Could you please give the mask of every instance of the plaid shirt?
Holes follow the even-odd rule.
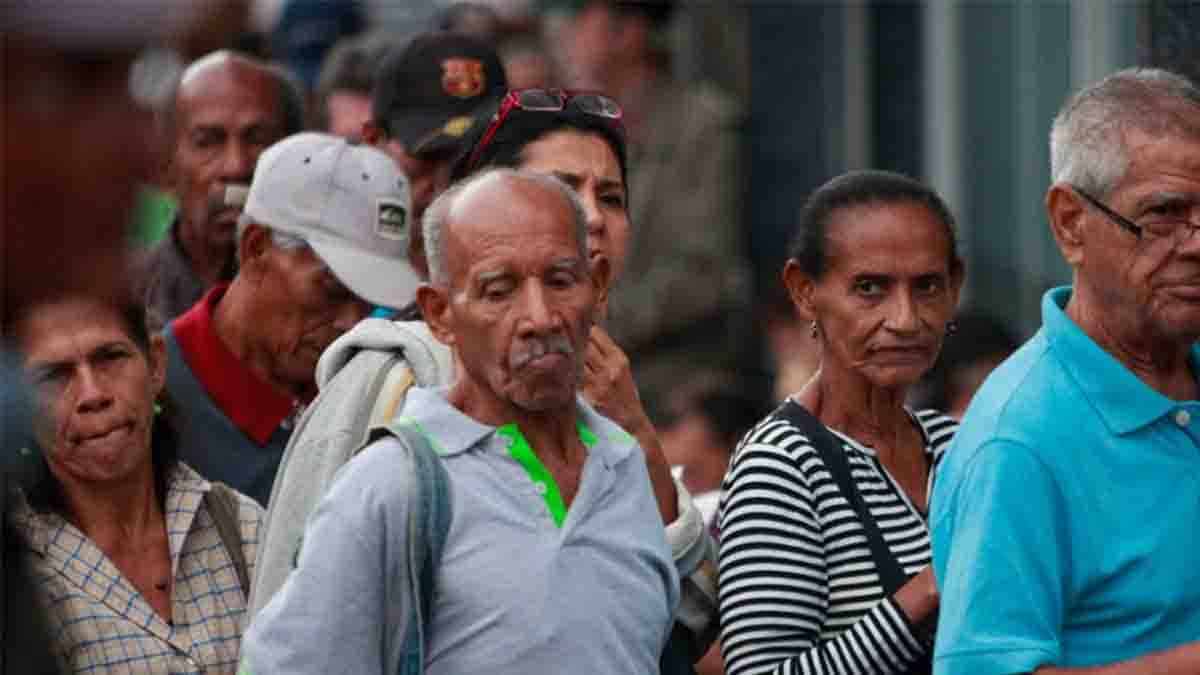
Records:
[[[181,462],[170,476],[166,505],[166,522],[174,580],[172,591],[172,623],[167,623],[93,542],[58,514],[38,514],[22,503],[15,509],[11,520],[28,544],[31,573],[40,583],[55,650],[73,673],[235,674],[246,615],[246,602],[232,560],[224,548],[204,497],[211,484]],[[252,578],[263,511],[253,500],[243,496],[238,511],[243,548]]]

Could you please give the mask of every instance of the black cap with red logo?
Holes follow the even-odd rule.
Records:
[[[477,39],[461,34],[438,32],[419,35],[406,45],[387,54],[377,73],[372,96],[372,116],[387,134],[403,144],[407,152],[414,155],[456,150],[461,140],[476,122],[476,118],[503,96],[508,87],[502,65],[494,49]]]

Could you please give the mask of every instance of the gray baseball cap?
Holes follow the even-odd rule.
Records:
[[[339,137],[307,131],[284,139],[264,151],[259,158],[243,214],[251,221],[302,238],[350,291],[373,304],[396,308],[411,304],[421,280],[408,260],[411,227],[420,225],[411,222],[411,200],[408,180],[387,155],[369,146],[351,144]]]

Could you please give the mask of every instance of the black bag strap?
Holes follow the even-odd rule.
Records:
[[[911,578],[892,554],[868,507],[854,483],[850,465],[842,441],[813,415],[797,403],[789,399],[774,414],[793,424],[807,439],[820,456],[838,489],[858,516],[885,596],[890,597]],[[906,675],[929,675],[932,671],[932,649],[930,649],[907,668]],[[918,633],[931,635],[932,622],[936,620],[935,614],[916,628]]]
[[[820,455],[838,489],[859,517],[870,552],[886,596],[891,596],[908,581],[909,577],[892,554],[868,507],[854,483],[850,465],[841,440],[814,416],[797,403],[789,399],[777,410],[776,414],[796,426]]]
[[[248,600],[250,584],[247,562],[245,557],[238,517],[238,499],[236,493],[224,483],[212,481],[210,490],[207,494],[207,501],[210,513],[218,532],[219,537],[232,561],[244,595]]]

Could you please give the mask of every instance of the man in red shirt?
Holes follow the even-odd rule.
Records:
[[[208,479],[223,481],[265,505],[295,417],[316,394],[314,375],[318,357],[331,342],[368,314],[371,304],[399,305],[414,294],[419,280],[407,262],[411,207],[407,180],[384,153],[325,134],[305,133],[289,137],[262,153],[237,231],[239,271],[230,284],[217,286],[165,329],[169,357],[167,391],[182,410],[186,426],[179,444],[181,457]]]

